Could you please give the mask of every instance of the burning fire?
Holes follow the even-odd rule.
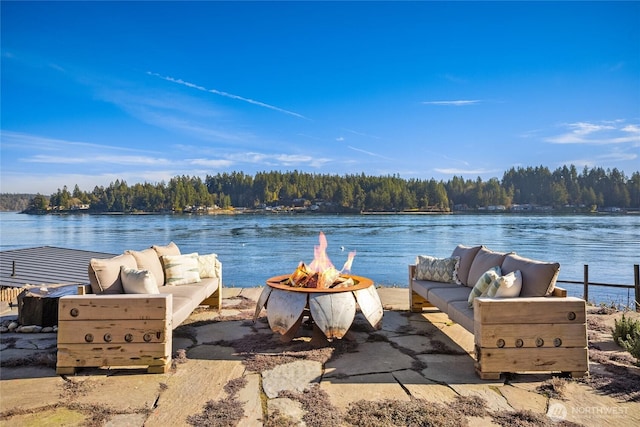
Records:
[[[288,280],[289,285],[295,287],[318,288],[323,289],[349,287],[355,284],[353,278],[343,276],[349,274],[356,252],[353,251],[348,254],[348,258],[343,267],[339,272],[331,262],[326,252],[328,244],[324,233],[320,231],[319,238],[319,245],[314,246],[314,259],[308,266],[301,262]]]

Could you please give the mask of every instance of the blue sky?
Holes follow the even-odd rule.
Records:
[[[455,175],[470,179],[498,177],[511,167],[546,166],[552,170],[563,165],[616,168],[629,175],[640,168],[640,2],[392,2],[232,2],[1,2],[1,154],[0,191],[50,194],[65,185],[88,191],[121,178],[128,183],[167,181],[176,175],[205,176],[224,172],[297,171],[326,174],[399,175],[403,178],[448,180]]]

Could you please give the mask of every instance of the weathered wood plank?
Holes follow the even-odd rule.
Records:
[[[57,360],[57,366],[62,368],[77,367],[130,366],[164,366],[170,359],[171,352],[170,343],[147,343],[139,344],[115,345],[67,344],[63,344],[58,345]]]
[[[168,294],[149,295],[145,294],[95,295],[85,295],[69,296],[60,298],[59,305],[59,321],[70,320],[93,320],[136,319],[142,320],[151,319],[172,319],[172,295]]]
[[[288,331],[292,329],[302,315],[304,310],[307,305],[307,293],[289,292],[273,288],[267,302],[267,319],[272,331],[285,335]]]
[[[61,321],[58,326],[58,342],[63,344],[80,343],[87,343],[87,339],[91,339],[93,343],[100,344],[117,344],[140,343],[150,342],[154,343],[165,342],[170,329],[168,319],[133,320],[128,319],[124,320],[99,320]]]
[[[382,325],[383,310],[381,301],[377,291],[373,285],[364,289],[354,291],[353,293],[362,313],[374,329],[380,329]]]
[[[62,296],[59,302],[59,316],[57,370],[59,374],[68,373],[76,367],[92,367],[113,366],[126,367],[133,366],[148,367],[148,372],[166,372],[171,361],[172,341],[172,308],[173,298],[171,294],[148,295],[127,294],[117,295],[89,295]]]
[[[340,339],[345,335],[353,322],[355,316],[356,306],[356,302],[352,292],[342,292],[338,293],[320,293],[309,295],[309,309],[312,317],[315,323],[323,332],[329,340],[336,338]]]
[[[551,297],[545,298],[519,298],[515,299],[509,298],[494,299],[481,297],[474,300],[474,323],[490,324],[525,323],[531,324],[536,323],[571,323],[584,324],[586,320],[586,314],[585,301],[576,297],[556,298]]]
[[[478,360],[478,365],[481,366],[480,372],[516,372],[539,371],[584,372],[588,371],[588,362],[587,349],[586,348],[528,348],[524,349],[514,348],[490,349],[485,348],[479,349]]]
[[[521,347],[525,348],[544,347],[587,347],[586,324],[505,324],[501,325],[485,324],[475,324],[475,342],[483,348],[496,348],[500,347],[509,348]]]

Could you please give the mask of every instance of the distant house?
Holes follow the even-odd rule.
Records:
[[[87,210],[90,208],[90,204],[77,204],[72,206],[71,205],[70,210],[76,211],[74,210]]]
[[[511,211],[514,212],[528,212],[533,210],[533,206],[530,204],[513,204],[511,207]]]

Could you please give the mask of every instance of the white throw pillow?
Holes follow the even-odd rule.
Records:
[[[486,292],[487,297],[505,298],[518,297],[520,294],[522,286],[522,276],[520,270],[515,271],[507,274],[508,275],[501,276],[493,280]]]
[[[165,255],[161,257],[165,275],[165,285],[182,285],[186,284],[197,283],[201,281],[199,273],[198,258],[198,253],[188,254],[175,256]]]
[[[153,273],[148,270],[141,270],[124,266],[121,266],[120,271],[120,275],[125,294],[158,294],[160,293]]]
[[[217,254],[209,254],[207,255],[201,255],[197,257],[199,270],[199,274],[200,278],[220,278],[221,274],[221,265],[217,258]]]
[[[469,307],[473,307],[473,300],[477,297],[481,296],[486,295],[486,292],[493,281],[501,276],[501,270],[499,266],[496,266],[483,273],[480,277],[474,286],[469,295],[468,299],[468,303]]]

